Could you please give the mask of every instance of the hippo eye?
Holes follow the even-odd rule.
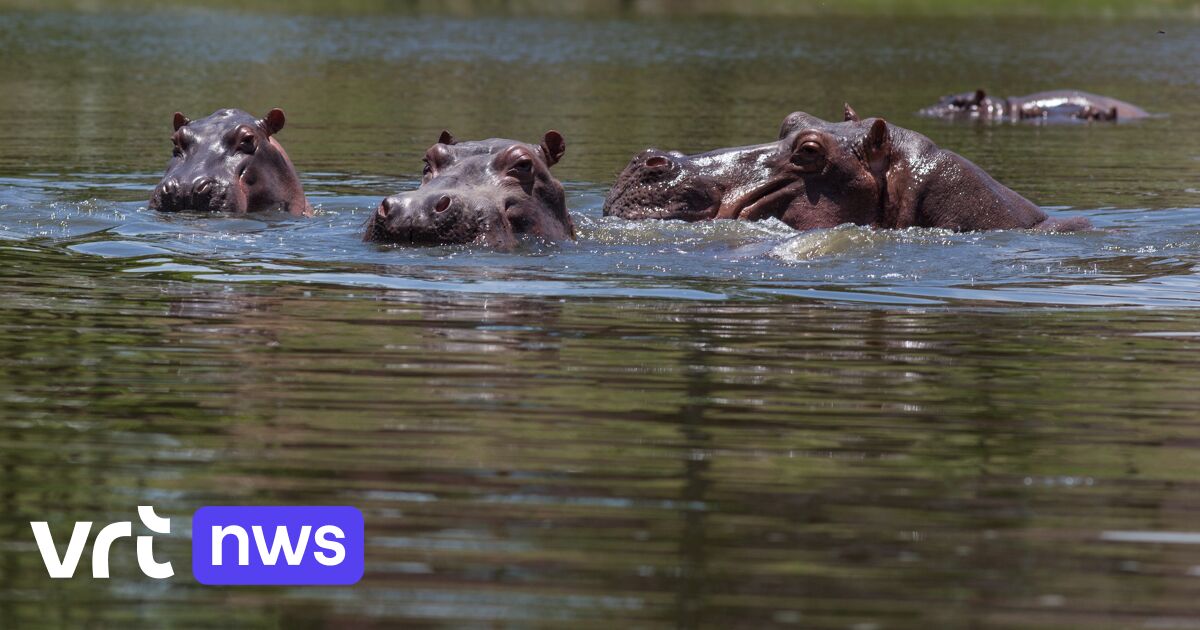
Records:
[[[533,160],[526,156],[522,156],[515,161],[508,169],[506,175],[513,177],[525,183],[531,178],[533,166]]]
[[[174,139],[172,141],[172,153],[174,157],[181,157],[183,154],[183,150],[178,141]]]
[[[818,170],[824,165],[825,159],[824,153],[819,143],[810,140],[803,143],[796,149],[791,158],[792,164],[806,171],[813,171]]]
[[[532,170],[532,160],[526,156],[517,160],[513,165],[510,170],[520,173],[530,173]]]
[[[432,166],[428,158],[423,158],[423,176],[427,176],[431,174],[433,170]]]
[[[253,154],[256,149],[255,137],[249,134],[242,137],[238,144],[237,148],[239,152],[247,154]]]

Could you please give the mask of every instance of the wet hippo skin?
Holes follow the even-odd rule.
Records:
[[[273,109],[260,120],[240,109],[222,109],[205,118],[193,121],[177,111],[174,116],[174,132],[171,138],[173,154],[162,180],[154,190],[148,207],[161,211],[208,211],[240,213],[280,210],[296,215],[311,216],[312,210],[306,199],[298,176],[287,154],[274,137],[285,125],[284,111]]]
[[[847,104],[843,122],[828,122],[799,111],[785,117],[778,141],[693,155],[650,149],[635,157],[619,176],[606,201],[603,214],[631,219],[680,219],[690,221],[717,219],[758,220],[774,217],[797,229],[825,228],[847,223],[886,228],[931,227],[958,231],[1031,228],[1051,230],[1076,230],[1091,227],[1085,219],[1052,220],[1033,203],[1001,184],[969,160],[936,146],[928,137],[877,118],[861,119]]]
[[[970,119],[1000,121],[1070,122],[1075,121],[1124,121],[1144,118],[1150,115],[1144,110],[1129,103],[1108,97],[1075,90],[1060,90],[1041,92],[1024,96],[1001,98],[989,96],[983,89],[977,91],[945,96],[935,105],[923,109],[918,113],[924,116],[952,119]]]
[[[444,131],[438,141],[426,151],[422,182],[417,189],[386,198],[366,224],[364,241],[420,245],[445,244],[478,244],[507,249],[516,246],[518,236],[528,235],[548,241],[574,240],[574,228],[566,207],[563,187],[549,170],[560,160],[566,149],[565,139],[556,131],[548,131],[538,145],[503,139],[458,142],[449,132]]]

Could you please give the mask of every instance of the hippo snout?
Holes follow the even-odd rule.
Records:
[[[367,240],[414,244],[464,243],[473,241],[478,235],[479,222],[466,200],[457,195],[445,193],[422,194],[411,192],[385,198],[377,209]]]
[[[438,215],[443,215],[456,204],[456,199],[447,194],[418,197],[411,195],[398,195],[386,198],[381,204],[377,212],[377,220],[382,221],[390,232],[412,234],[435,230],[438,222]]]
[[[151,202],[151,209],[166,211],[218,211],[226,209],[228,186],[210,176],[201,176],[189,181],[182,181],[178,178],[166,178],[155,190]]]
[[[433,215],[444,213],[454,205],[455,199],[449,195],[444,194],[428,196],[418,200],[409,195],[398,195],[386,198],[382,203],[378,211],[381,218],[395,222],[410,223],[416,224],[426,222],[432,219]]]
[[[203,177],[196,179],[193,183],[193,197],[202,197],[210,195],[214,188],[215,184],[215,180],[210,177]]]
[[[656,149],[650,149],[638,155],[630,166],[640,177],[650,179],[661,177],[676,169],[676,157],[670,153]]]

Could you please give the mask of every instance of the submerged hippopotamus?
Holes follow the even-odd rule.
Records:
[[[1084,218],[1054,221],[1032,203],[993,179],[979,167],[951,151],[941,149],[925,136],[875,118],[861,120],[847,104],[844,122],[831,123],[799,111],[784,118],[779,141],[692,155],[650,149],[635,157],[619,176],[605,203],[603,214],[631,219],[679,219],[690,221],[717,219],[759,220],[774,217],[797,229],[826,228],[848,223],[884,228],[933,227],[959,231],[1026,228],[1057,230],[1084,229],[1090,225]]]
[[[277,209],[304,216],[312,213],[293,165],[283,148],[273,137],[285,126],[285,113],[279,109],[273,109],[260,120],[240,109],[222,109],[205,118],[193,121],[177,111],[174,116],[173,154],[163,179],[155,189],[149,203],[151,209],[163,211],[211,211],[243,213]]]
[[[943,97],[938,104],[921,110],[919,114],[924,116],[946,118],[966,118],[999,121],[1031,120],[1053,122],[1084,121],[1098,120],[1104,121],[1130,120],[1144,118],[1149,115],[1146,111],[1132,104],[1112,98],[1074,90],[1061,90],[1041,92],[1025,96],[998,98],[988,96],[984,90],[980,89],[975,91]]]
[[[387,197],[366,224],[363,241],[408,244],[480,244],[503,248],[514,247],[517,235],[528,234],[550,241],[574,239],[574,228],[566,207],[564,188],[548,170],[564,155],[566,145],[562,135],[554,130],[546,132],[539,145],[504,139],[459,142],[447,131],[426,151],[422,181],[418,189]]]

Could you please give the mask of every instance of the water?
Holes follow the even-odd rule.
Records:
[[[1200,144],[1200,24],[1185,20],[969,17],[646,18],[621,15],[475,19],[394,13],[320,15],[168,9],[116,13],[0,12],[0,567],[0,627],[209,626],[217,623],[280,627],[421,624],[708,626],[787,624],[809,628],[1200,627],[1200,474]],[[881,232],[849,227],[798,235],[780,224],[631,223],[599,216],[606,186],[632,154],[648,146],[694,151],[769,140],[792,109],[833,117],[843,103],[929,135],[1059,216],[1086,215],[1099,229],[1082,234]],[[356,588],[208,589],[190,580],[187,531],[159,543],[181,576],[158,584],[139,575],[130,546],[113,554],[113,580],[47,580],[27,521],[130,520],[141,502],[183,523],[197,507],[222,503],[358,505],[367,518],[367,575]],[[566,135],[569,150],[555,170],[565,184],[580,240],[501,253],[464,247],[400,248],[360,243],[361,225],[383,196],[416,185],[423,151],[445,127],[461,138],[504,136],[528,140],[553,127]],[[158,216],[144,205],[167,159],[171,113],[201,116],[225,106],[288,111],[281,139],[302,173],[316,218]],[[1070,86],[1126,99],[1163,116],[1136,124],[1056,127],[953,125],[913,115],[940,95],[979,87],[1009,95]]]

